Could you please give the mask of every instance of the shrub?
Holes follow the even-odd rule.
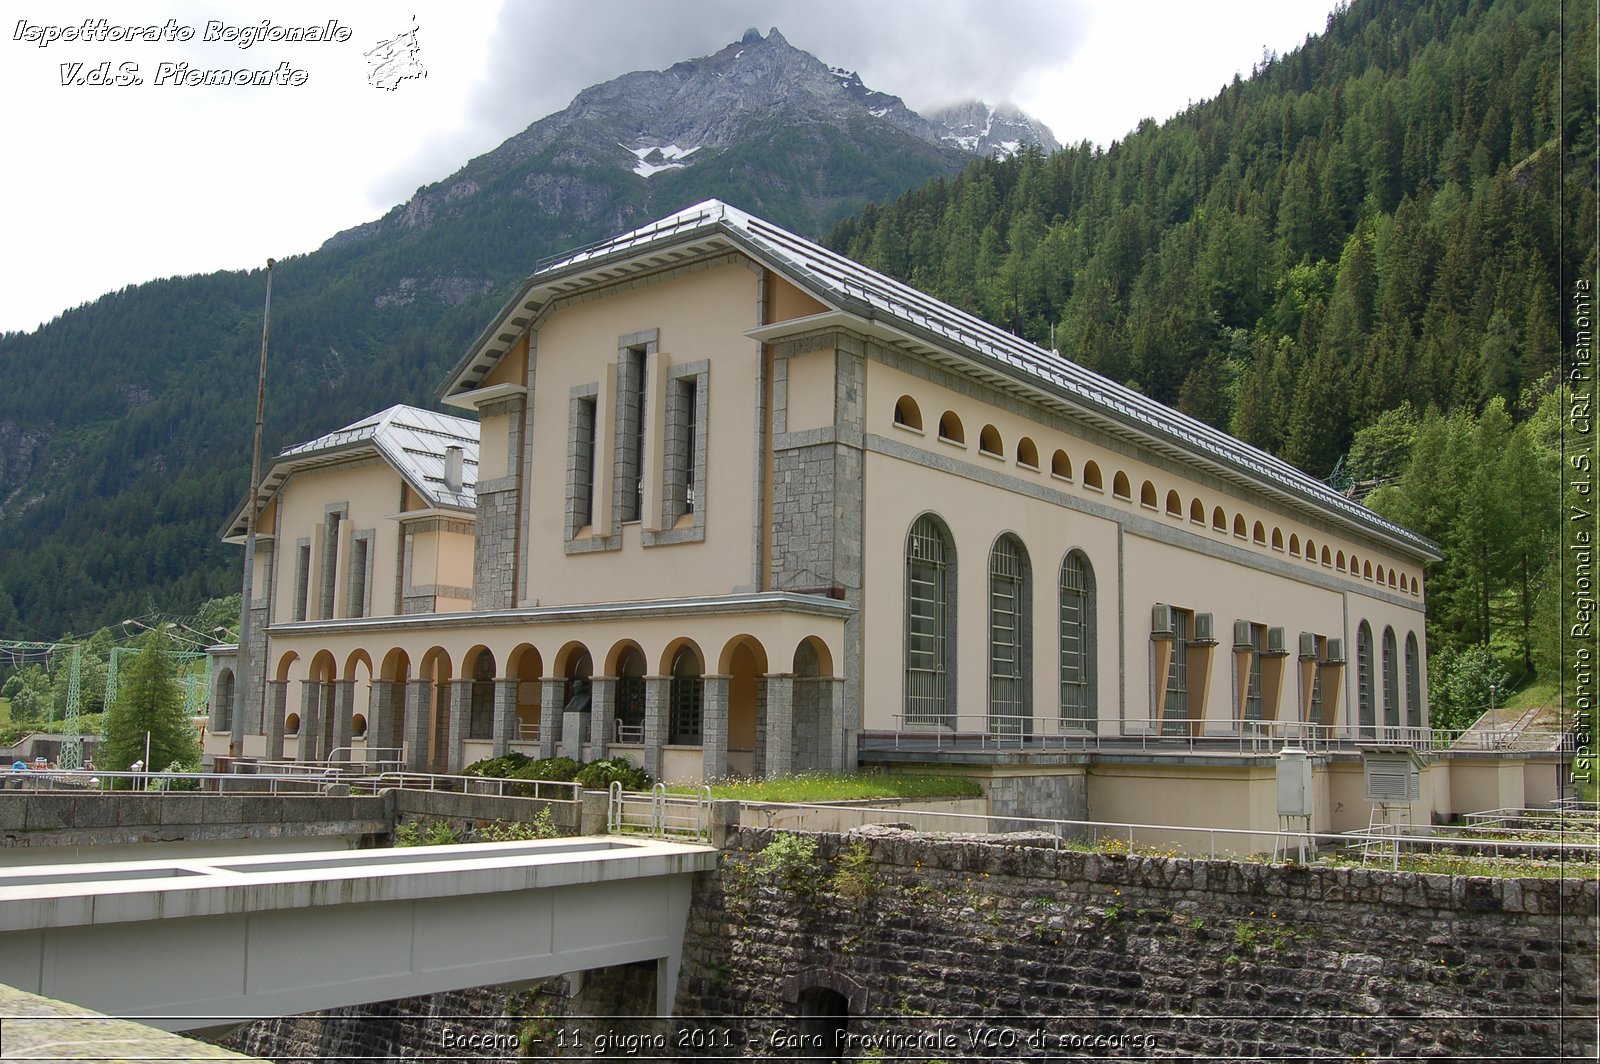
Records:
[[[516,751],[512,751],[503,756],[479,760],[461,770],[464,775],[494,778],[510,778],[513,773],[529,764],[532,760],[526,755]]]
[[[817,851],[817,839],[813,836],[784,832],[776,835],[756,857],[756,872],[776,885],[787,887],[797,893],[807,894],[815,892],[821,885],[823,870]]]
[[[160,775],[148,780],[148,789],[154,791],[197,791],[200,785],[198,780],[191,778],[182,778],[171,775]],[[199,766],[175,760],[167,766],[164,772],[169,774],[184,773],[195,773],[200,771]]]
[[[473,832],[471,841],[482,842],[526,841],[561,837],[564,832],[554,823],[551,809],[545,806],[531,820],[523,822],[494,821],[477,827]]]
[[[613,782],[620,782],[625,791],[640,791],[648,789],[653,782],[649,774],[622,756],[594,760],[588,763],[576,774],[575,781],[586,789],[597,790],[608,789]]]
[[[580,770],[582,764],[568,757],[558,756],[550,758],[530,760],[509,774],[509,778],[529,780],[546,780],[562,782],[571,782]]]

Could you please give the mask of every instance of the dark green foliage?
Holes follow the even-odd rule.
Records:
[[[625,791],[641,791],[649,788],[653,782],[649,774],[623,757],[610,757],[589,762],[575,775],[575,781],[588,790],[606,790],[614,782],[620,782]]]
[[[515,751],[510,751],[505,756],[479,760],[465,767],[462,771],[463,775],[493,778],[508,778],[514,772],[528,765],[532,760],[525,754]]]
[[[1512,405],[1553,368],[1573,325],[1562,318],[1557,279],[1593,273],[1593,242],[1560,240],[1560,232],[1593,232],[1595,201],[1592,121],[1575,119],[1595,103],[1592,64],[1567,64],[1567,113],[1557,111],[1561,55],[1592,54],[1595,26],[1570,12],[1563,37],[1556,1],[1359,0],[1330,18],[1327,32],[1160,126],[1147,122],[1107,150],[1082,143],[1056,153],[982,162],[834,227],[830,245],[1072,358],[1327,477],[1357,431],[1397,405],[1478,412],[1497,397]],[[1554,138],[1564,124],[1569,138],[1564,159]]]
[[[554,757],[529,761],[521,767],[514,770],[509,778],[528,780],[543,780],[559,782],[570,782],[574,780],[582,766],[577,760],[563,756]]]
[[[120,679],[116,698],[110,712],[106,735],[97,755],[100,768],[125,772],[134,761],[144,761],[147,766],[200,763],[198,735],[185,710],[183,694],[178,684],[165,628],[155,627],[140,643],[143,652],[133,658]],[[146,757],[146,734],[150,756]]]

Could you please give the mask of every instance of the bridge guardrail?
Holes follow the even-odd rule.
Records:
[[[709,841],[711,828],[711,789],[705,785],[692,795],[668,794],[664,784],[657,783],[650,792],[624,792],[620,782],[614,781],[608,790],[607,829],[609,834],[648,834],[651,838],[692,837],[700,841]]]

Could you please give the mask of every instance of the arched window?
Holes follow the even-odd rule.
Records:
[[[1238,538],[1242,539],[1247,538],[1248,532],[1246,521],[1242,514],[1236,514],[1234,518],[1233,527],[1233,535]]]
[[[1103,484],[1101,472],[1097,464],[1092,460],[1085,463],[1083,474],[1083,483],[1085,487],[1098,491],[1103,491]]]
[[[1363,578],[1369,581],[1373,580],[1373,567],[1370,558],[1363,563]]]
[[[1072,479],[1072,467],[1070,459],[1066,452],[1058,449],[1053,453],[1051,468],[1052,475],[1068,480]]]
[[[923,429],[923,424],[919,406],[913,398],[908,395],[903,395],[897,400],[894,411],[894,423],[899,426],[919,431]]]
[[[1022,718],[1031,715],[1031,701],[1028,681],[1031,675],[1031,575],[1027,551],[1016,536],[1008,533],[1000,537],[991,550],[989,572],[990,623],[989,628],[989,709],[991,734],[1020,735],[1031,731],[1031,722]]]
[[[1358,721],[1361,738],[1376,738],[1376,721],[1374,708],[1373,661],[1373,639],[1370,625],[1364,620],[1359,623],[1357,638],[1357,693]]]
[[[1253,527],[1253,541],[1255,544],[1265,546],[1267,543],[1265,528],[1262,522],[1256,521]]]
[[[945,525],[930,513],[918,518],[908,533],[905,557],[905,656],[904,723],[911,726],[954,725],[949,713],[955,658],[954,544]]]
[[[1034,441],[1025,436],[1019,439],[1017,446],[1016,460],[1018,464],[1030,469],[1037,469],[1039,465],[1038,451]]]
[[[1325,544],[1321,550],[1320,562],[1323,567],[1329,567],[1331,563],[1330,560],[1330,550]]]
[[[1391,627],[1386,627],[1383,637],[1383,651],[1382,670],[1384,697],[1384,720],[1386,725],[1398,728],[1401,723],[1401,713],[1399,695],[1399,670],[1398,649],[1395,632]]]
[[[703,668],[699,657],[692,647],[685,646],[678,651],[673,661],[669,691],[668,742],[672,744],[697,745],[702,742],[703,696]]]
[[[1297,534],[1291,533],[1289,540],[1288,550],[1291,557],[1300,557],[1300,541]]]
[[[999,431],[991,424],[985,424],[980,431],[979,446],[981,451],[988,454],[998,456],[1003,455],[1003,443]]]
[[[1284,541],[1281,529],[1274,527],[1271,534],[1271,548],[1280,552],[1284,550]]]
[[[1182,517],[1182,505],[1180,495],[1174,490],[1169,490],[1166,497],[1165,504],[1166,513],[1171,516]]]
[[[1417,636],[1413,633],[1408,633],[1405,646],[1406,706],[1408,727],[1419,728],[1426,726],[1422,713],[1420,675],[1420,657]]]
[[[1146,480],[1142,484],[1140,501],[1142,506],[1152,509],[1157,508],[1157,490],[1151,481]]]
[[[1096,613],[1094,576],[1088,557],[1080,550],[1072,550],[1064,558],[1059,576],[1060,678],[1060,714],[1063,725],[1094,730],[1097,718],[1097,701],[1095,664],[1096,644]]]
[[[1346,569],[1344,552],[1340,549],[1335,556],[1335,566],[1336,570],[1342,573]]]
[[[1204,525],[1206,521],[1205,508],[1199,499],[1196,498],[1191,501],[1190,508],[1190,521],[1195,524]]]
[[[1376,581],[1380,586],[1385,584],[1386,580],[1385,571],[1384,567],[1380,564],[1376,570]]]
[[[964,445],[965,439],[963,426],[958,416],[952,411],[947,411],[940,417],[939,428],[939,438],[946,441]]]
[[[1212,527],[1214,531],[1227,533],[1227,518],[1224,510],[1220,506],[1213,509],[1212,518]]]
[[[1124,472],[1119,471],[1114,475],[1113,486],[1113,493],[1115,497],[1125,500],[1131,501],[1131,487],[1129,479]]]
[[[231,731],[234,710],[236,684],[232,670],[224,669],[219,673],[214,696],[216,707],[216,731]]]

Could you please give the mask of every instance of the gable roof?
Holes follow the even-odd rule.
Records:
[[[1276,457],[965,312],[766,221],[713,198],[635,230],[544,261],[469,348],[438,392],[445,402],[474,389],[488,375],[548,302],[572,292],[731,249],[742,251],[813,296],[833,312],[755,328],[748,335],[763,341],[833,324],[866,333],[906,353],[932,361],[1049,408],[1188,467],[1198,467],[1251,492],[1266,495],[1294,509],[1350,527],[1421,559],[1438,560],[1441,554],[1430,540],[1382,517]]]
[[[430,507],[470,512],[474,510],[479,444],[478,422],[401,404],[396,405],[314,439],[286,448],[266,466],[256,501],[258,511],[272,499],[292,473],[347,461],[370,453],[384,458]],[[453,445],[463,449],[462,488],[451,491],[445,484],[446,450]],[[245,535],[245,507],[242,502],[221,533],[225,540]]]

